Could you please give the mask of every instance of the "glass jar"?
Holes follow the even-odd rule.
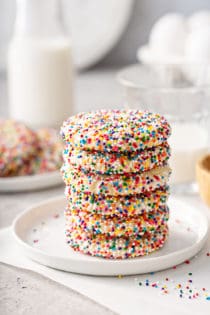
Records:
[[[131,108],[135,108],[157,112],[165,116],[169,121],[172,127],[172,134],[169,140],[172,151],[172,155],[170,159],[170,165],[172,169],[171,183],[173,191],[185,193],[197,191],[197,186],[195,183],[195,166],[198,158],[209,150],[209,133],[210,125],[209,120],[210,98],[210,67],[206,65],[169,64],[159,65],[134,65],[121,70],[118,74],[118,80],[123,88],[123,92],[125,101],[125,106]]]
[[[55,127],[59,128],[62,123],[73,111],[73,81],[72,50],[70,40],[65,34],[59,8],[60,4],[60,0],[17,0],[17,13],[13,36],[9,46],[8,61],[8,80],[9,112],[11,118],[22,121],[33,127]]]

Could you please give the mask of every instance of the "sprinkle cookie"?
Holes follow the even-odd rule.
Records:
[[[165,205],[169,195],[169,187],[167,186],[161,189],[148,193],[137,195],[120,196],[98,195],[73,192],[71,188],[68,185],[65,190],[65,194],[67,199],[69,203],[69,207],[73,210],[85,211],[88,213],[94,213],[102,215],[111,216],[115,215],[124,216],[134,216],[143,214],[152,211],[156,211],[160,207]]]
[[[78,148],[86,150],[93,150],[105,152],[130,152],[149,148],[157,146],[166,141],[170,135],[171,131],[170,126],[164,117],[157,114],[135,110],[100,110],[100,111],[85,113],[81,113],[71,117],[66,121],[64,123],[61,129],[62,136],[66,144],[69,144],[75,148]]]
[[[137,235],[142,235],[146,232],[151,232],[157,230],[159,226],[164,225],[168,220],[169,216],[169,212],[168,207],[162,207],[155,211],[144,214],[140,216],[130,217],[125,217],[121,218],[120,216],[106,217],[97,214],[87,213],[83,211],[73,211],[68,208],[65,213],[65,217],[67,226],[73,229],[79,228],[86,232],[94,234],[103,234],[109,237],[131,237]]]
[[[76,171],[68,165],[64,165],[62,168],[63,179],[67,186],[70,186],[73,191],[76,192],[107,195],[112,195],[114,196],[140,194],[146,191],[153,191],[162,187],[166,186],[171,172],[169,166],[158,167],[152,170],[147,172],[130,174],[122,175],[98,175],[89,173],[85,173],[81,171]]]
[[[170,156],[170,148],[167,142],[166,142],[161,145],[144,150],[140,151],[132,152],[126,152],[126,154],[118,153],[111,152],[104,154],[104,152],[94,151],[89,151],[74,149],[67,147],[64,151],[64,157],[65,161],[71,165],[76,168],[81,168],[86,171],[93,172],[100,174],[118,174],[131,173],[142,172],[150,170],[155,167],[160,166],[167,162]]]
[[[62,164],[63,160],[62,156],[63,144],[56,130],[48,128],[42,128],[37,131],[37,135],[39,143],[39,149],[37,155],[33,158],[25,163],[19,170],[19,175],[25,175],[36,174],[54,171],[59,170]]]
[[[131,238],[117,237],[119,238],[104,238],[104,236],[100,234],[94,236],[90,234],[85,233],[82,229],[69,230],[67,226],[66,234],[66,238],[67,242],[75,251],[79,251],[85,254],[101,257],[108,259],[125,259],[132,258],[140,256],[148,255],[149,253],[153,252],[162,247],[167,239],[168,233],[168,226],[164,225],[157,230],[152,233],[146,233],[142,236],[135,236]]]
[[[38,139],[35,132],[34,132],[23,124],[12,120],[0,120],[0,177],[11,176],[15,176],[21,166],[27,161],[37,154],[38,146]]]

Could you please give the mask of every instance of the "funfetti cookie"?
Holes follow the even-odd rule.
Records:
[[[139,173],[134,173],[122,175],[117,174],[111,175],[100,175],[92,173],[85,173],[82,171],[78,171],[68,165],[64,164],[62,168],[62,172],[64,181],[66,185],[71,187],[72,190],[78,192],[96,194],[117,196],[128,195],[141,194],[145,192],[150,192],[155,190],[166,186],[168,182],[171,171],[170,167],[168,165],[160,167],[155,168],[147,172]]]
[[[169,210],[167,206],[163,206],[154,211],[143,214],[140,216],[134,216],[120,217],[119,215],[111,216],[102,216],[97,214],[89,213],[79,210],[72,210],[71,207],[68,207],[65,213],[66,223],[73,229],[81,228],[82,230],[95,235],[103,234],[109,237],[131,237],[144,234],[147,232],[151,232],[157,230],[161,226],[168,222],[169,214]]]
[[[145,150],[128,152],[123,153],[121,152],[106,152],[106,153],[98,151],[89,151],[77,149],[73,149],[71,146],[67,146],[64,150],[64,159],[66,163],[71,165],[76,168],[80,168],[85,171],[100,174],[119,174],[143,172],[150,170],[161,165],[166,164],[170,156],[170,148],[167,142],[165,142],[158,146],[150,148]]]
[[[88,213],[93,213],[103,215],[112,216],[117,215],[121,217],[126,216],[135,216],[144,214],[152,211],[156,211],[159,207],[163,207],[166,203],[169,195],[169,187],[167,186],[157,190],[150,192],[144,192],[144,194],[131,195],[119,196],[114,196],[98,194],[84,193],[79,193],[72,190],[70,186],[67,186],[65,190],[65,194],[70,207],[73,210],[80,210],[85,211]]]
[[[11,120],[0,120],[0,177],[11,176],[15,176],[22,165],[36,155],[38,148],[38,139],[35,132],[22,123]]]
[[[157,146],[166,141],[170,135],[171,129],[166,119],[160,115],[149,112],[144,112],[137,110],[100,110],[100,111],[85,113],[81,113],[71,117],[66,121],[64,123],[61,129],[61,133],[66,144],[70,144],[75,148],[79,148],[85,150],[93,150],[107,152],[130,152],[149,148]]]
[[[124,259],[133,258],[141,256],[147,255],[159,249],[163,246],[167,239],[168,235],[168,226],[166,225],[162,226],[157,230],[151,233],[146,233],[142,236],[136,236],[128,238],[120,237],[115,238],[105,237],[101,234],[95,235],[85,232],[80,228],[74,229],[69,228],[67,224],[66,231],[66,240],[69,245],[73,250],[81,252],[89,255],[101,257],[108,259]]]
[[[62,154],[63,148],[63,144],[60,137],[58,133],[55,129],[49,128],[42,128],[38,130],[37,129],[36,133],[38,140],[38,149],[37,153],[34,157],[23,164],[18,173],[18,175],[28,175],[44,173],[55,171],[59,170],[61,166],[63,161]]]

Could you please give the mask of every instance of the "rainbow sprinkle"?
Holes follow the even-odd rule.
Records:
[[[169,144],[166,142],[158,146],[150,148],[150,149],[133,152],[128,152],[124,153],[120,152],[106,152],[106,153],[98,151],[91,151],[75,149],[68,145],[66,147],[63,154],[64,156],[65,163],[72,165],[75,169],[81,168],[85,172],[93,172],[99,174],[104,174],[108,175],[112,174],[116,174],[133,173],[149,171],[155,167],[164,165],[168,160],[171,154]]]
[[[93,213],[110,216],[117,215],[121,217],[134,216],[143,214],[147,213],[151,211],[155,211],[166,204],[169,194],[169,186],[163,187],[152,192],[146,192],[142,194],[119,196],[106,195],[86,193],[80,193],[73,191],[70,186],[66,186],[65,193],[67,199],[70,205],[72,210],[84,210],[89,213]]]
[[[70,144],[75,148],[80,148],[86,150],[90,150],[114,152],[130,152],[158,146],[167,140],[171,133],[171,128],[165,118],[157,114],[145,111],[133,110],[100,110],[100,111],[84,113],[80,113],[75,116],[70,117],[67,121],[65,121],[61,129],[61,133],[66,144]]]
[[[192,272],[188,272],[187,274],[183,272],[182,278],[184,279],[181,283],[177,280],[172,278],[167,277],[164,279],[162,279],[161,273],[157,273],[155,278],[157,279],[158,277],[158,280],[154,280],[154,277],[148,278],[148,275],[142,276],[135,279],[135,281],[137,285],[143,288],[148,287],[154,288],[159,290],[159,293],[162,295],[175,294],[178,298],[191,300],[202,299],[208,301],[210,300],[210,295],[207,289],[203,287],[199,288],[195,285],[193,284],[194,282],[192,278],[190,279],[187,278],[189,275],[192,276]],[[174,274],[174,276],[176,279],[176,274]]]
[[[1,133],[0,142],[0,177],[17,176],[23,176],[44,173],[59,170],[63,162],[62,154],[63,144],[56,130],[49,128],[42,128],[35,131],[32,130],[22,123],[17,122],[13,120],[0,120],[0,135]]]

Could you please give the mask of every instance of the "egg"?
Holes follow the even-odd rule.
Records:
[[[187,21],[187,22],[190,32],[193,32],[201,28],[203,28],[210,27],[210,11],[208,10],[202,10],[204,11],[200,11],[196,12],[189,17]]]
[[[200,28],[193,32],[189,34],[186,41],[185,50],[186,61],[189,62],[203,62],[207,61],[210,62],[210,27],[206,27],[204,28]]]
[[[187,25],[185,17],[180,14],[174,13],[170,13],[165,15],[158,20],[154,25],[151,31],[149,41],[149,46],[152,51],[161,56],[183,56],[184,52],[185,43],[187,35]]]
[[[210,66],[210,27],[206,27],[204,28],[200,28],[190,33],[186,41],[185,52],[185,73],[186,77],[196,85],[206,84],[210,84],[210,70],[209,72]]]

